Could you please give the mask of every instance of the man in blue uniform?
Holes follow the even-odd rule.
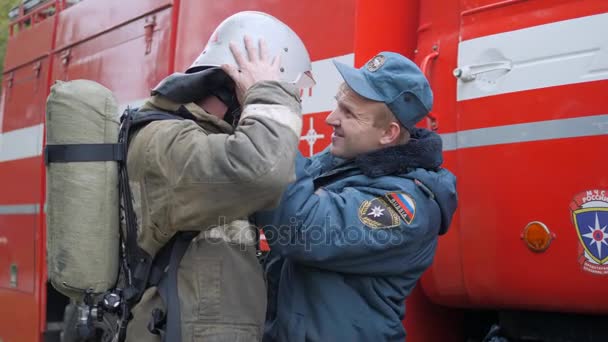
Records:
[[[335,63],[345,82],[336,95],[337,107],[325,120],[333,127],[332,144],[327,150],[309,159],[299,156],[296,160],[296,180],[284,194],[280,205],[276,210],[255,214],[255,222],[264,229],[271,251],[265,263],[269,298],[264,341],[405,341],[405,331],[401,323],[405,313],[404,301],[422,274],[432,263],[439,235],[446,233],[457,204],[455,177],[442,167],[442,139],[433,132],[414,126],[430,112],[433,96],[426,78],[412,61],[396,53],[382,52],[359,69]]]

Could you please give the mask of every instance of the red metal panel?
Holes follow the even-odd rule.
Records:
[[[608,11],[608,2],[601,0],[587,0],[583,1],[561,0],[537,0],[533,1],[519,0],[463,0],[462,17],[462,26],[461,39],[465,40],[497,33],[525,28],[573,18],[591,15]]]
[[[423,278],[424,289],[434,302],[461,307],[508,308],[589,312],[606,312],[606,300],[579,296],[601,286],[602,278],[584,272],[578,262],[578,237],[571,223],[569,205],[574,195],[584,190],[605,188],[608,182],[603,166],[601,146],[608,146],[608,136],[595,136],[459,149],[445,153],[447,167],[458,176],[459,209],[450,232],[440,239],[440,246],[433,267]],[[452,14],[441,13],[430,2],[423,2],[419,51],[429,51],[429,44],[437,44],[439,53],[431,79],[436,96],[435,111],[449,116],[440,118],[440,133],[532,122],[605,114],[604,90],[607,81],[583,83],[503,94],[455,103],[456,82],[449,71],[456,65],[457,27],[453,25]],[[466,39],[600,12],[603,5],[596,1],[585,2],[584,10],[578,1],[469,1],[463,0],[462,39]],[[519,237],[527,223],[537,220],[543,222],[558,236],[547,252],[538,254],[531,252]],[[424,17],[447,15],[440,26],[438,36],[433,33],[434,24],[427,29]],[[450,13],[460,12],[458,8],[451,8]]]
[[[38,287],[35,283],[37,277],[35,269],[35,258],[38,254],[36,253],[35,246],[38,242],[36,234],[35,236],[38,215],[0,215],[0,266],[0,304],[0,338],[7,342],[18,341],[34,342],[39,341],[40,335],[38,316],[38,299],[34,291]],[[10,288],[10,267],[14,263],[17,267],[17,288]]]
[[[0,288],[8,289],[33,294],[35,273],[34,271],[35,261],[35,248],[36,239],[35,230],[37,222],[37,215],[0,215],[0,240],[3,246],[0,253]],[[16,265],[17,269],[17,280],[16,287],[12,287],[10,283],[10,265]]]
[[[444,305],[456,307],[469,305],[464,277],[462,253],[463,242],[460,232],[459,222],[463,222],[460,218],[460,210],[457,210],[453,218],[453,222],[448,233],[440,237],[437,251],[432,266],[423,276],[420,282],[425,294],[429,296],[430,301],[436,302]],[[458,151],[444,152],[444,162],[450,170],[456,169],[457,161],[459,155]],[[460,180],[460,174],[457,174],[458,180],[457,184],[459,191],[462,187]],[[459,208],[463,207],[463,199],[459,197]]]
[[[150,13],[146,16],[67,49],[58,52],[54,60],[53,73],[52,79],[66,80],[83,78],[97,81],[113,91],[119,103],[123,103],[147,97],[151,88],[153,87],[169,73],[167,62],[171,53],[169,49],[171,34],[171,8],[167,8],[158,12]],[[152,20],[156,20],[149,53],[146,54],[147,46],[144,26]],[[61,57],[66,54],[69,50],[69,57],[67,65]]]
[[[39,203],[41,198],[40,192],[41,172],[41,168],[43,164],[41,156],[10,161],[0,162],[0,197],[0,205],[14,205]]]
[[[462,311],[457,311],[438,306],[428,300],[420,285],[417,285],[411,292],[406,301],[406,318],[404,323],[406,330],[408,342],[433,342],[437,341],[446,342],[460,342],[465,341],[464,330],[464,315]]]
[[[168,69],[170,73],[174,72],[176,53],[175,53],[177,45],[177,34],[178,30],[177,29],[179,21],[180,10],[181,6],[181,0],[174,0],[173,3],[172,10],[171,31],[171,35],[169,48],[170,54],[169,52]]]
[[[467,113],[459,118],[459,130],[463,130],[549,120],[581,117],[596,114],[606,114],[608,110],[606,103],[606,90],[608,90],[608,81],[599,81],[566,85],[505,94],[464,101],[458,104],[460,113]]]
[[[5,250],[6,262],[16,264],[18,268],[18,289],[0,290],[0,301],[3,309],[0,309],[0,317],[11,317],[0,321],[0,337],[7,341],[24,341],[33,342],[41,340],[41,331],[46,330],[46,295],[45,250],[46,242],[43,234],[42,215],[21,216],[17,215],[1,215],[0,220],[0,235],[6,235],[8,242]],[[4,133],[37,125],[44,122],[45,102],[48,92],[50,72],[50,62],[48,55],[53,51],[57,21],[57,16],[53,16],[20,31],[8,40],[3,81],[3,98],[0,130]],[[38,206],[42,212],[44,195],[41,182],[44,176],[42,169],[44,164],[39,156],[0,163],[0,204],[5,205],[13,205]],[[7,288],[7,266],[3,264],[0,269],[1,279],[0,286]],[[23,135],[30,139],[40,139],[32,129],[30,134]],[[7,144],[5,148],[14,149],[20,147]],[[28,146],[32,146],[32,141],[22,142]],[[20,143],[12,139],[11,144]]]
[[[417,287],[408,298],[406,302],[406,317],[404,322],[408,332],[408,341],[463,341],[462,314],[437,306],[434,302],[438,293],[436,283],[441,284],[440,294],[445,305],[448,299],[460,303],[465,300],[462,295],[465,291],[462,260],[459,256],[461,245],[457,211],[447,234],[439,238],[438,250],[432,266],[423,276]],[[458,33],[460,22],[458,1],[426,1],[420,1],[420,11],[417,30],[417,46],[413,57],[427,77],[432,88],[434,96],[432,115],[437,121],[438,133],[443,134],[455,132],[457,128],[457,119],[454,113],[456,102],[456,83],[451,75],[457,59]],[[457,154],[447,151],[444,155],[444,166],[454,173],[458,174]],[[419,126],[430,127],[430,121],[423,122]],[[442,272],[435,272],[438,268]]]
[[[5,88],[5,97],[4,104],[3,121],[0,127],[0,132],[6,132],[35,125],[42,123],[45,110],[46,97],[48,93],[47,86],[47,76],[49,69],[49,62],[47,57],[16,69],[11,75],[12,81],[5,79],[3,83]]]
[[[247,10],[257,10],[265,12],[277,17],[288,25],[297,33],[307,46],[312,60],[318,60],[352,53],[354,48],[354,22],[355,0],[343,0],[327,1],[321,0],[295,1],[256,0],[247,2],[236,0],[214,1],[182,0],[180,11],[178,34],[176,62],[176,70],[185,70],[201,52],[211,34],[217,25],[225,18],[237,12]]]
[[[0,289],[0,317],[0,338],[6,342],[36,342],[40,340],[40,332],[35,317],[37,317],[36,299],[32,295],[9,290]]]
[[[431,85],[434,96],[433,114],[437,119],[439,129],[437,133],[447,133],[456,131],[456,119],[454,112],[456,101],[456,82],[452,75],[452,71],[456,64],[457,57],[459,21],[459,5],[457,1],[421,1],[420,10],[420,17],[418,31],[418,43],[414,60],[421,67],[427,60],[425,73]],[[447,165],[450,170],[455,171],[454,165]],[[431,58],[437,52],[437,57]]]
[[[459,6],[458,1],[447,2],[438,0],[436,1],[421,1],[418,34],[418,43],[414,60],[419,65],[426,64],[424,71],[431,85],[434,95],[433,116],[437,119],[438,127],[438,133],[443,134],[456,132],[459,123],[455,114],[456,100],[456,82],[451,73],[457,61],[458,33],[460,27]],[[433,265],[423,276],[421,283],[423,292],[429,295],[431,302],[441,298],[441,304],[465,303],[467,302],[461,255],[460,219],[457,211],[447,234],[439,238],[439,244]],[[461,171],[458,167],[458,151],[444,152],[444,166],[459,177]],[[441,340],[429,334],[425,340]],[[406,326],[408,318],[417,314],[410,311],[406,319]],[[421,323],[420,329],[424,329],[425,325]],[[458,206],[462,206],[461,200]],[[458,184],[459,190],[462,185]]]
[[[459,178],[460,212],[462,224],[461,235],[463,243],[462,253],[465,277],[470,298],[477,306],[521,308],[536,310],[578,311],[604,313],[608,312],[608,296],[585,296],[580,294],[594,293],[605,285],[606,278],[584,272],[578,262],[578,237],[571,220],[569,205],[575,194],[585,190],[608,187],[608,176],[605,171],[599,146],[608,146],[608,136],[597,136],[494,146],[490,148],[473,148],[460,151],[461,158],[460,171],[464,176]],[[520,235],[527,223],[539,220],[558,236],[545,253],[532,253],[521,240]]]
[[[12,37],[8,37],[6,48],[6,55],[4,63],[4,71],[5,73],[19,66],[49,54],[52,49],[53,34],[55,17],[52,17],[23,30]]]
[[[46,195],[44,174],[41,186],[42,190],[40,203],[40,207],[37,224],[37,228],[39,239],[37,239],[36,252],[35,254],[36,258],[35,262],[37,267],[36,272],[36,277],[35,281],[36,287],[36,294],[38,306],[38,319],[39,331],[43,333],[46,329],[47,317],[47,283],[48,279],[47,264],[47,255],[46,248],[47,244],[46,215],[44,212],[44,200]]]
[[[413,58],[417,40],[417,33],[419,14],[419,0],[385,0],[380,7],[377,0],[357,0],[355,35],[355,65],[360,66],[381,51],[392,51],[400,53],[409,58]]]
[[[168,7],[172,4],[171,0],[106,0],[102,1],[84,1],[61,12],[59,16],[59,24],[57,30],[57,36],[56,49],[61,49],[97,35],[130,21],[141,17],[149,13]],[[143,27],[141,31],[143,34]]]

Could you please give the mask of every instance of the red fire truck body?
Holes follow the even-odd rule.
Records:
[[[2,80],[2,100],[0,112],[0,342],[51,340],[61,328],[63,310],[67,301],[48,285],[46,272],[45,223],[45,178],[43,161],[45,101],[54,80],[92,79],[112,89],[122,107],[140,105],[155,85],[171,72],[185,70],[200,52],[214,28],[228,15],[244,10],[259,10],[272,14],[291,26],[305,42],[311,55],[316,87],[302,90],[304,121],[300,150],[307,157],[328,146],[332,130],[323,120],[334,107],[334,95],[341,80],[331,61],[336,60],[359,67],[381,50],[397,51],[413,59],[429,78],[435,94],[435,106],[423,125],[436,130],[443,137],[445,166],[458,176],[459,207],[449,233],[441,238],[435,261],[407,301],[406,325],[409,342],[480,340],[475,326],[486,328],[495,323],[507,327],[505,336],[561,342],[560,336],[576,336],[562,341],[599,341],[576,331],[588,331],[589,323],[608,314],[608,296],[603,295],[608,279],[608,44],[608,2],[601,0],[316,0],[301,1],[99,0],[28,0],[13,13]]]

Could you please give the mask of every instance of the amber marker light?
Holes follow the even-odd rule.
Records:
[[[550,245],[552,240],[556,237],[555,234],[551,233],[545,224],[541,222],[535,221],[528,224],[521,235],[522,240],[525,242],[529,249],[535,252],[543,252],[547,250]]]

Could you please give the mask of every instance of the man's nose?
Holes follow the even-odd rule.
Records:
[[[336,114],[336,110],[333,110],[326,118],[326,124],[330,125],[331,126],[338,126],[339,124],[338,115]]]

